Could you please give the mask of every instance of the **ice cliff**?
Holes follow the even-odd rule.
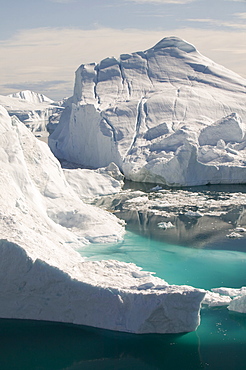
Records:
[[[217,64],[200,54],[192,44],[175,37],[167,37],[148,50],[104,59],[100,63],[82,64],[76,72],[74,95],[68,101],[57,128],[49,140],[50,148],[57,157],[95,168],[107,166],[111,162],[115,162],[127,178],[134,181],[149,182],[171,185],[198,185],[210,183],[246,183],[245,151],[246,143],[245,131],[246,109],[245,79]]]
[[[124,229],[120,221],[113,215],[103,210],[84,203],[67,181],[59,163],[53,155],[46,144],[38,141],[18,118],[9,116],[5,108],[0,106],[0,182],[1,200],[0,223],[0,318],[48,320],[86,325],[120,331],[139,333],[171,333],[188,332],[196,329],[199,324],[200,304],[206,292],[187,286],[169,285],[163,280],[156,277],[133,264],[111,261],[91,262],[84,259],[76,249],[90,242],[117,240],[123,236]],[[73,177],[68,176],[71,184],[83,175],[78,170]],[[117,173],[112,164],[105,172]]]

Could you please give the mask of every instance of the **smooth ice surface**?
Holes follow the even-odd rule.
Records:
[[[118,58],[111,57],[103,60],[99,63],[83,64],[77,69],[73,97],[67,100],[66,108],[55,131],[49,139],[49,145],[57,157],[94,168],[107,166],[111,162],[115,162],[127,178],[134,181],[149,182],[171,185],[192,185],[230,183],[246,183],[245,148],[245,126],[246,114],[245,79],[206,58],[197,51],[194,46],[183,40],[173,37],[169,37],[162,40],[149,50],[122,55]]]
[[[120,331],[139,333],[174,333],[194,331],[200,323],[200,304],[204,296],[204,291],[188,286],[169,285],[163,280],[133,264],[115,261],[105,261],[99,262],[87,261],[74,249],[81,248],[90,242],[106,242],[120,240],[124,233],[122,222],[113,215],[101,209],[83,202],[68,183],[59,163],[50,151],[47,145],[37,140],[29,130],[15,117],[10,117],[4,107],[0,107],[0,181],[1,201],[0,224],[0,293],[1,299],[0,318],[15,318],[56,321],[80,324]],[[117,168],[112,165],[102,171],[117,174]]]

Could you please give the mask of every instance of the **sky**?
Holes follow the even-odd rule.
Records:
[[[74,73],[79,66],[84,63],[97,62],[109,56],[117,57],[121,54],[149,49],[164,37],[171,36],[178,36],[195,45],[199,52],[216,62],[228,68],[246,78],[246,0],[19,0],[8,0],[1,3],[0,40],[0,94],[4,95],[23,90],[31,90],[47,95],[50,99],[58,100],[72,95],[74,82]]]

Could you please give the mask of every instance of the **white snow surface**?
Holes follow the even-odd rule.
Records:
[[[0,223],[0,317],[56,321],[87,325],[113,330],[137,333],[171,333],[188,332],[196,329],[200,322],[199,309],[205,292],[188,286],[169,285],[163,280],[133,264],[114,261],[106,261],[94,262],[85,260],[76,250],[90,241],[107,241],[119,239],[123,236],[124,229],[116,217],[101,209],[85,204],[67,182],[60,165],[45,143],[38,141],[28,129],[15,117],[10,117],[4,107],[0,107],[0,182],[1,200]]]
[[[113,57],[107,58],[98,63],[83,64],[77,69],[73,97],[68,99],[66,108],[54,133],[50,136],[49,145],[56,156],[85,166],[97,168],[106,166],[111,162],[115,162],[129,180],[171,185],[200,185],[210,183],[246,183],[245,153],[246,143],[245,131],[246,111],[246,80],[200,54],[192,44],[175,37],[167,37],[148,50],[122,55],[117,59]]]
[[[112,162],[108,167],[97,170],[81,169],[82,168],[74,169],[63,169],[65,176],[67,181],[80,198],[85,200],[88,198],[94,198],[98,196],[101,196],[118,193],[120,192],[123,186],[123,176],[120,172],[117,166]],[[116,175],[116,178],[112,177]]]

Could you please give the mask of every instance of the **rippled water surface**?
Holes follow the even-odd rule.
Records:
[[[106,370],[115,369],[119,370],[138,369],[170,369],[174,370],[191,369],[245,369],[246,357],[246,315],[229,312],[226,308],[201,309],[201,324],[197,331],[183,335],[133,335],[62,324],[17,320],[0,320],[0,369],[48,369],[94,369]],[[179,224],[187,235],[185,246],[180,243],[170,243],[170,238],[165,238],[165,230],[155,229],[148,221],[149,214],[144,215],[140,209],[139,229],[134,221],[132,229],[131,222],[123,242],[109,245],[90,245],[80,252],[90,259],[116,259],[127,262],[133,262],[147,270],[156,272],[156,275],[164,279],[171,284],[188,284],[196,287],[208,289],[222,286],[238,288],[246,285],[246,249],[245,237],[237,239],[226,238],[227,228],[242,224],[245,210],[237,204],[236,211],[232,207],[216,221],[214,217],[203,219],[185,219],[184,225],[182,217],[175,225],[174,233],[180,233]],[[209,226],[209,222],[217,224],[217,229],[211,234],[214,224]],[[205,236],[201,244],[197,234]],[[141,223],[144,218],[144,231]],[[147,233],[149,227],[152,233]]]

